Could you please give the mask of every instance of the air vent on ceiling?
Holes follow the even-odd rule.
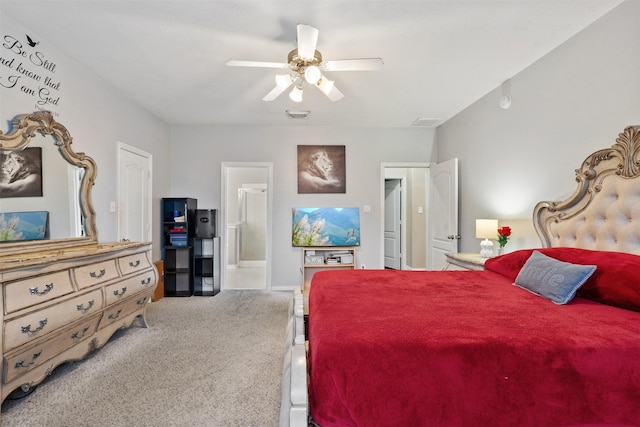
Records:
[[[306,110],[285,110],[287,117],[294,119],[300,119],[307,118],[310,113],[310,111]]]
[[[442,119],[438,118],[417,118],[412,124],[412,126],[421,127],[432,127],[439,123],[439,121]]]

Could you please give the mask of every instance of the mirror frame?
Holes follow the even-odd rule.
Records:
[[[11,243],[0,243],[0,255],[11,253],[26,253],[41,250],[82,246],[96,244],[98,237],[95,211],[92,204],[91,193],[97,174],[97,165],[93,159],[82,152],[75,153],[71,147],[72,141],[71,135],[65,126],[57,122],[49,111],[37,111],[39,112],[18,115],[11,122],[11,128],[9,134],[4,134],[0,129],[0,150],[7,151],[17,151],[27,146],[37,132],[44,136],[51,135],[62,157],[70,164],[85,169],[80,185],[80,190],[78,195],[81,212],[85,222],[85,230],[86,236],[56,239],[29,241],[18,241]]]

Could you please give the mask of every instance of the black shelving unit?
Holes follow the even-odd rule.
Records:
[[[194,270],[194,295],[203,296],[213,296],[220,292],[220,240],[217,236],[217,210],[213,209],[197,209],[195,215],[194,260],[195,265]]]
[[[197,237],[194,238],[194,261],[195,265],[194,272],[194,295],[201,296],[213,296],[220,292],[220,273],[219,268],[220,264],[219,259],[220,237],[207,238]]]
[[[162,198],[162,252],[164,263],[164,276],[165,296],[191,296],[194,292],[194,252],[195,222],[195,213],[197,209],[197,200],[192,198]]]

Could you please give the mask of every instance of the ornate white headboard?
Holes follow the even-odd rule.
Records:
[[[613,147],[597,151],[586,158],[576,173],[577,188],[574,194],[566,200],[554,202],[544,201],[536,205],[533,216],[534,226],[544,247],[573,247],[640,254],[640,126],[628,126],[619,134]]]

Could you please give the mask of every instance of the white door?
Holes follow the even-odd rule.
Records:
[[[427,259],[427,269],[440,270],[444,268],[446,264],[445,253],[450,252],[457,253],[459,240],[458,219],[458,159],[454,158],[431,167],[430,174],[429,208],[430,212],[429,221],[429,253]]]
[[[151,155],[135,148],[118,142],[118,240],[141,241],[151,241],[151,170],[152,160]]]
[[[389,179],[385,181],[385,196],[384,229],[384,268],[401,269],[401,179]]]

